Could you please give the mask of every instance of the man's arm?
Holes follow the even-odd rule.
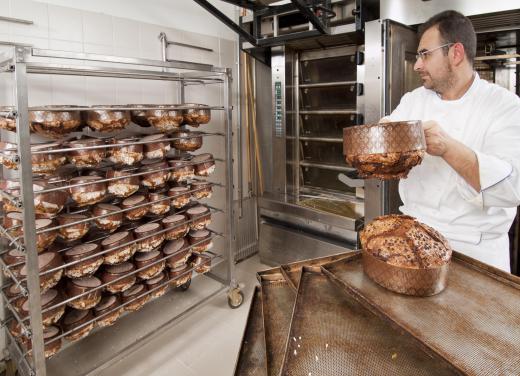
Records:
[[[477,192],[481,192],[479,166],[478,159],[474,151],[460,142],[451,137],[441,128],[437,122],[433,121],[425,121],[423,124],[427,147],[427,152],[432,155],[442,157],[470,186]]]

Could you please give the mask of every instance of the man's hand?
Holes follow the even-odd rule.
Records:
[[[426,150],[430,155],[443,157],[452,145],[454,140],[448,135],[436,121],[423,121],[422,124],[425,135],[427,150]]]

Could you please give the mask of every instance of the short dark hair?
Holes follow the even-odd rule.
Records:
[[[437,26],[443,43],[459,43],[463,44],[466,56],[471,64],[473,64],[476,53],[476,45],[477,47],[476,34],[474,28],[470,20],[465,16],[457,11],[447,10],[433,16],[419,27],[419,38],[421,38],[425,31],[433,27]]]

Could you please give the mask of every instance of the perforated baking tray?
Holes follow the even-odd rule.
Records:
[[[355,297],[359,302],[385,320],[395,324],[412,335],[425,346],[427,351],[445,360],[465,375],[491,376],[520,375],[520,278],[511,275],[454,252],[450,269],[447,288],[440,294],[429,297],[412,297],[391,292],[371,281],[363,272],[361,254],[357,253],[341,260],[322,266],[323,272],[347,293]]]
[[[394,375],[427,376],[434,375],[441,376],[458,374],[449,364],[424,352],[414,338],[405,332],[397,330],[386,321],[371,312],[350,295],[336,286],[316,267],[310,268],[304,267],[302,273],[292,319],[281,375],[312,375],[316,376],[337,375]]]
[[[256,274],[261,286],[262,306],[262,315],[264,334],[264,343],[266,351],[266,356],[267,374],[271,376],[279,375],[285,349],[290,322],[300,276],[301,270],[303,266],[318,266],[338,260],[347,256],[351,253],[349,252],[314,259],[304,260],[261,271]],[[252,310],[248,321],[248,326],[250,325],[249,321],[254,320],[251,316]]]
[[[262,300],[262,309],[264,324],[266,355],[267,374],[270,376],[278,376],[281,368],[292,312],[296,294],[284,277],[282,272],[262,275],[260,277]]]
[[[252,299],[247,324],[242,341],[241,347],[234,374],[236,376],[267,376],[266,361],[266,355],[264,331],[263,325],[262,302],[260,287],[256,286]]]
[[[294,290],[296,292],[298,288],[299,280],[300,282],[301,271],[304,266],[307,267],[319,266],[339,260],[346,257],[353,252],[347,252],[318,258],[305,260],[288,264],[281,265],[280,269],[286,280],[289,284]]]

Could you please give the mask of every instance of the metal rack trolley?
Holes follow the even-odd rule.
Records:
[[[212,231],[214,235],[224,237],[223,255],[213,253],[212,272],[206,275],[217,281],[219,285],[218,290],[197,300],[195,303],[183,308],[181,312],[150,329],[139,338],[124,345],[122,349],[110,354],[108,362],[112,363],[133,351],[176,322],[184,315],[224,290],[228,288],[228,303],[233,308],[240,306],[244,297],[234,276],[234,261],[235,237],[233,205],[232,97],[232,82],[231,69],[215,67],[211,65],[178,61],[163,61],[39,49],[20,45],[13,45],[11,54],[0,59],[0,72],[13,74],[15,85],[15,95],[14,110],[3,114],[16,120],[16,142],[18,146],[18,153],[13,159],[18,165],[21,190],[19,198],[11,196],[6,192],[0,191],[2,196],[23,210],[23,241],[8,236],[6,229],[0,226],[0,231],[9,238],[10,244],[25,252],[28,274],[26,282],[27,288],[23,287],[23,281],[15,277],[0,257],[0,263],[5,273],[11,276],[13,283],[22,285],[22,292],[28,297],[30,313],[28,317],[20,317],[4,293],[5,285],[1,291],[4,307],[10,311],[10,316],[3,323],[4,329],[12,319],[21,323],[22,330],[32,343],[31,355],[22,348],[7,330],[9,355],[22,375],[46,376],[48,370],[44,353],[44,345],[36,237],[34,199],[31,160],[27,76],[31,74],[42,74],[88,76],[174,81],[179,83],[179,101],[184,104],[186,86],[213,84],[221,85],[223,93],[223,106],[212,106],[211,110],[220,110],[224,112],[225,133],[211,133],[203,132],[205,136],[221,136],[225,138],[225,160],[214,159],[225,165],[225,184],[212,184],[225,190],[225,207],[222,211],[226,216],[225,230],[223,234]],[[51,60],[55,58],[61,59],[59,63],[39,62],[35,60],[42,57]],[[63,59],[68,59],[85,65],[69,65],[62,63]],[[103,65],[89,65],[93,63],[117,63],[118,67]],[[3,245],[0,255],[8,251]],[[79,110],[96,109],[91,107],[79,108]],[[171,69],[183,70],[182,74]],[[124,64],[130,68],[120,68]],[[206,205],[212,210],[220,210]],[[73,346],[82,346],[81,342]],[[104,367],[97,366],[96,371]],[[59,267],[63,268],[73,262]],[[65,304],[69,299],[59,304]]]

